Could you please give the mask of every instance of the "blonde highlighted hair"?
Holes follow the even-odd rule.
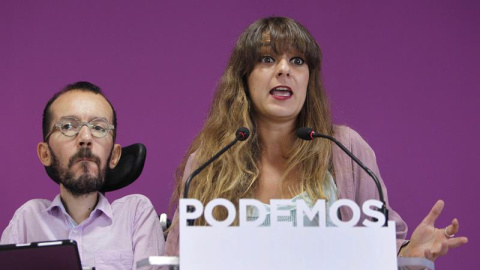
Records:
[[[248,94],[247,78],[260,59],[262,49],[269,48],[279,55],[291,51],[298,52],[304,55],[310,73],[306,100],[296,122],[296,128],[306,126],[326,135],[333,135],[332,126],[329,108],[322,84],[320,73],[321,69],[321,52],[317,43],[305,27],[291,19],[283,17],[269,17],[258,20],[246,28],[239,38],[231,56],[227,68],[220,81],[207,119],[201,131],[195,138],[176,173],[176,189],[171,202],[176,204],[183,193],[185,179],[188,175],[183,176],[187,160],[195,152],[194,169],[209,159],[218,151],[234,139],[236,130],[243,126],[251,130],[251,135],[247,141],[238,143],[196,177],[191,184],[189,197],[199,199],[204,205],[215,198],[225,198],[237,205],[240,198],[253,198],[259,175],[259,163],[262,146],[258,135],[253,106]],[[287,169],[283,176],[284,181],[294,170],[296,177],[293,192],[300,193],[305,191],[312,200],[326,199],[324,189],[330,185],[325,181],[327,170],[333,173],[331,145],[328,141],[319,139],[311,142],[307,142],[297,138],[292,131],[291,148],[287,155]],[[226,211],[218,206],[213,215],[220,220],[226,218]],[[198,219],[195,224],[205,224],[204,219]]]

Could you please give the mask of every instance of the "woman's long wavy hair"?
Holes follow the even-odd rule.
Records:
[[[220,81],[207,119],[201,131],[195,138],[176,173],[176,191],[172,198],[172,203],[176,204],[183,193],[185,178],[189,176],[184,174],[185,166],[191,154],[195,152],[194,168],[202,164],[235,138],[235,132],[241,126],[247,127],[251,132],[250,138],[246,141],[238,143],[196,177],[190,186],[189,197],[198,199],[205,205],[214,198],[225,198],[237,205],[240,198],[253,198],[259,175],[259,163],[262,147],[257,130],[253,106],[248,94],[247,78],[260,59],[262,49],[269,48],[278,55],[291,51],[302,53],[309,68],[309,79],[306,100],[297,120],[295,128],[306,126],[326,135],[332,135],[333,131],[328,103],[323,88],[320,74],[321,68],[321,52],[317,43],[305,27],[291,19],[283,17],[269,17],[260,19],[249,26],[240,36],[233,51],[226,70]],[[310,142],[297,139],[293,130],[290,150],[287,154],[287,169],[283,175],[282,194],[298,194],[305,191],[312,200],[326,199],[324,188],[330,184],[324,180],[328,169],[333,173],[331,157],[331,145],[328,141],[320,139]],[[221,207],[216,207],[214,213],[215,218],[222,221],[227,215],[226,210]],[[295,183],[287,183],[286,178],[294,171]],[[205,225],[204,219],[197,219],[196,224]]]

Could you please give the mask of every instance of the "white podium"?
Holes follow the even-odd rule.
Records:
[[[180,270],[179,261],[180,261],[178,257],[160,256],[152,256],[137,262],[137,268],[140,269],[149,267],[149,269],[157,269]],[[403,258],[398,258],[398,270],[434,270],[434,263],[424,258]]]
[[[396,246],[395,223],[391,221],[384,227],[385,218],[377,212],[370,210],[371,206],[381,207],[374,201],[367,201],[361,208],[352,201],[346,200],[338,200],[331,206],[329,214],[334,226],[326,226],[324,216],[326,215],[325,202],[320,200],[312,207],[306,208],[303,201],[296,200],[297,218],[296,225],[289,221],[284,223],[280,217],[290,215],[290,211],[270,210],[271,222],[270,226],[261,226],[262,219],[251,222],[245,222],[245,204],[239,201],[239,226],[230,226],[236,215],[234,205],[224,199],[214,199],[204,207],[199,201],[192,199],[181,199],[179,208],[180,258],[164,257],[150,257],[138,262],[136,267],[155,266],[186,270],[241,270],[250,269],[273,270],[353,270],[434,270],[433,263],[421,258],[396,258]],[[336,204],[350,207],[354,213],[350,221],[338,220]],[[211,215],[212,209],[219,205],[225,206],[230,214],[224,221],[216,221]],[[303,226],[303,217],[298,213],[303,213],[311,220],[316,214],[320,221],[317,226]],[[209,226],[187,226],[190,219],[198,218],[203,214]],[[360,210],[372,217],[378,217],[377,222],[368,219],[360,220]],[[291,202],[287,200],[272,200],[271,205]],[[244,200],[251,205],[256,205],[252,200]],[[187,206],[194,207],[194,211],[189,211]],[[357,228],[356,224],[364,224]],[[258,210],[262,207],[257,205]]]

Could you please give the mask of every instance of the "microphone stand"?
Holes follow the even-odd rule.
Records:
[[[357,164],[372,178],[376,185],[379,195],[379,199],[384,205],[378,210],[385,215],[385,222],[383,226],[387,228],[388,222],[388,215],[389,217],[388,211],[384,197],[383,190],[382,190],[380,182],[375,174],[367,167],[355,156],[342,144],[339,141],[332,137],[327,135],[317,133],[313,130],[309,128],[299,128],[297,131],[297,136],[302,139],[307,140],[312,140],[318,137],[324,138],[332,141],[344,152]]]
[[[233,141],[223,148],[206,162],[196,169],[187,179],[184,188],[183,198],[188,198],[189,188],[190,188],[190,184],[194,177],[200,173],[203,169],[209,165],[214,161],[219,158],[222,154],[228,150],[235,144],[239,141],[243,141],[247,139],[249,136],[249,131],[247,128],[243,127],[239,128],[236,132],[236,137]],[[194,219],[186,221],[188,222],[188,226],[193,226],[194,224]],[[193,206],[188,206],[187,211],[188,212],[193,212]]]

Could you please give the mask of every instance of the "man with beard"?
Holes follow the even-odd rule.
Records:
[[[119,161],[121,154],[121,145],[115,144],[116,130],[116,116],[114,108],[102,93],[99,87],[88,82],[78,82],[67,86],[51,98],[44,109],[43,118],[43,142],[38,143],[37,150],[38,156],[43,166],[51,166],[60,182],[60,194],[55,197],[53,201],[38,199],[31,200],[18,209],[2,235],[0,244],[21,243],[65,239],[72,239],[77,242],[83,267],[94,267],[98,270],[105,269],[135,269],[135,262],[149,256],[164,255],[164,237],[155,211],[149,199],[142,195],[129,195],[110,203],[99,191],[103,185],[107,167],[113,169]]]

